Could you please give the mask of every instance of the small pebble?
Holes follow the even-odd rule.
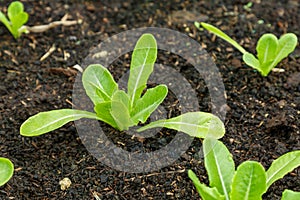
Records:
[[[63,190],[63,191],[67,189],[71,186],[71,180],[68,178],[64,178],[63,180],[59,181],[59,185],[61,186],[61,190]]]

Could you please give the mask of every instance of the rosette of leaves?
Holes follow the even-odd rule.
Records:
[[[294,169],[300,166],[300,150],[290,152],[283,155],[273,161],[273,162],[267,171],[265,169],[259,162],[253,161],[246,161],[242,163],[235,170],[235,164],[231,154],[223,143],[213,138],[205,138],[203,144],[204,162],[209,178],[209,186],[201,183],[193,171],[189,169],[188,174],[193,182],[198,192],[203,200],[261,200],[263,195],[274,182],[282,178]],[[296,192],[286,189],[283,193],[282,200],[300,200],[300,192]]]
[[[29,118],[21,125],[20,130],[21,135],[26,136],[37,136],[54,130],[69,122],[83,118],[93,119],[103,121],[119,131],[128,130],[129,127],[138,125],[138,123],[145,123],[151,114],[163,101],[167,95],[168,89],[166,85],[161,84],[153,88],[147,89],[147,81],[153,70],[157,55],[157,45],[154,36],[150,34],[143,34],[137,42],[132,55],[129,80],[128,81],[127,92],[120,90],[112,75],[106,68],[99,64],[94,64],[87,67],[82,76],[83,85],[87,95],[94,104],[94,113],[82,110],[68,109],[53,110],[39,113]],[[194,137],[204,138],[208,135],[215,138],[221,138],[225,133],[224,123],[216,116],[212,114],[204,112],[189,112],[173,118],[153,122],[137,130],[140,131],[156,127],[164,127],[181,131]]]
[[[8,7],[7,13],[8,19],[0,10],[0,21],[3,23],[13,36],[16,39],[20,37],[22,33],[27,32],[27,30],[21,27],[27,23],[29,17],[28,13],[24,12],[24,7],[22,3],[18,1],[14,1],[16,2],[12,2]]]
[[[273,68],[277,66],[277,64],[285,58],[291,53],[293,52],[296,47],[297,43],[297,36],[293,33],[287,33],[283,35],[278,39],[274,34],[268,33],[261,36],[257,43],[256,49],[257,57],[251,53],[247,52],[244,48],[222,31],[216,27],[212,25],[203,22],[201,23],[195,22],[195,26],[200,30],[200,25],[217,36],[221,38],[229,43],[239,50],[243,55],[243,61],[249,66],[259,71],[262,76],[267,76]]]

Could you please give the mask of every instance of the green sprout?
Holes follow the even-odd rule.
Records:
[[[6,158],[0,157],[0,186],[1,186],[8,182],[12,176],[14,171],[14,166],[12,162],[8,159]]]
[[[243,55],[243,61],[249,66],[259,71],[262,76],[267,76],[272,69],[282,60],[288,56],[289,54],[293,52],[296,47],[297,43],[297,36],[293,33],[289,33],[282,35],[279,40],[275,35],[270,33],[262,35],[258,41],[256,48],[257,54],[257,58],[252,54],[248,52],[240,45],[226,34],[215,26],[202,22],[201,23],[195,22],[195,26],[200,30],[200,25],[206,29],[229,43],[239,50]]]
[[[9,20],[0,10],[0,21],[3,23],[13,36],[16,39],[20,37],[22,33],[27,32],[28,32],[27,29],[22,27],[28,20],[29,16],[28,13],[24,12],[24,7],[22,3],[18,1],[14,1],[16,2],[13,2],[9,5],[7,13]]]
[[[198,192],[203,200],[261,200],[263,195],[274,182],[284,177],[288,173],[299,166],[300,166],[300,150],[290,152],[283,155],[273,161],[273,162],[266,172],[265,169],[259,162],[253,161],[246,161],[239,165],[235,171],[235,165],[231,154],[223,143],[213,138],[205,138],[203,143],[204,161],[205,167],[207,171],[209,179],[209,188],[206,184],[201,183],[193,171],[189,169],[188,175],[193,182]],[[288,190],[284,190],[282,200],[296,200],[300,199],[300,192],[295,192]]]
[[[252,8],[253,4],[252,2],[248,2],[247,4],[242,7],[247,11],[251,11],[251,6]]]
[[[121,131],[126,130],[130,127],[138,125],[140,123],[144,123],[163,101],[167,95],[168,91],[167,86],[162,84],[147,90],[147,81],[153,70],[157,55],[157,46],[155,38],[150,34],[143,34],[137,42],[132,55],[129,78],[127,86],[127,92],[120,90],[112,75],[106,68],[99,64],[93,64],[87,67],[83,73],[82,78],[83,85],[87,95],[93,103],[95,113],[89,112],[83,110],[67,109],[56,110],[39,113],[29,118],[21,125],[20,130],[21,135],[26,136],[37,136],[54,130],[69,122],[83,118],[93,119],[102,121],[108,124],[114,128]],[[164,127],[181,131],[194,137],[205,138],[208,134],[212,137],[221,138],[225,132],[224,123],[216,116],[212,114],[204,112],[190,112],[170,119],[155,121],[137,130],[138,132],[155,127]]]

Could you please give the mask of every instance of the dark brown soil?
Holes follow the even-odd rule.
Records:
[[[299,36],[300,6],[297,0],[265,1],[253,0],[254,6],[248,12],[242,7],[250,1],[243,0],[235,1],[224,0],[200,1],[116,1],[84,1],[80,0],[38,1],[24,1],[25,9],[30,15],[28,25],[44,24],[62,18],[67,12],[71,19],[83,19],[83,24],[67,27],[58,27],[43,33],[24,35],[16,42],[4,27],[0,27],[0,138],[0,155],[11,159],[15,166],[15,173],[12,179],[4,186],[0,188],[0,199],[95,199],[95,195],[102,199],[200,199],[192,183],[187,176],[187,169],[193,169],[203,181],[207,183],[207,177],[203,164],[203,160],[198,158],[196,153],[201,147],[201,141],[195,140],[187,152],[171,166],[149,174],[133,174],[116,171],[102,164],[89,154],[80,140],[73,122],[49,134],[33,138],[26,138],[19,135],[19,127],[28,117],[42,111],[63,108],[71,108],[72,87],[76,76],[76,70],[69,69],[76,64],[80,64],[88,53],[89,49],[108,37],[120,32],[134,28],[151,26],[169,28],[187,34],[202,44],[215,60],[223,79],[226,90],[228,110],[225,122],[227,134],[222,139],[232,154],[237,165],[246,160],[256,160],[268,168],[273,160],[287,152],[300,149],[300,88],[299,84],[300,62],[300,47],[279,65],[286,72],[273,72],[267,77],[260,76],[258,72],[241,63],[241,54],[223,41],[206,32],[199,32],[193,25],[193,20],[203,20],[216,25],[241,42],[249,51],[254,52],[257,40],[263,33],[271,32],[279,36],[286,32],[293,32]],[[158,58],[170,66],[178,59],[175,69],[190,78],[191,85],[197,89],[201,111],[210,111],[209,95],[202,80],[193,74],[193,70],[188,70],[185,62],[171,55],[161,53]],[[264,199],[279,199],[283,190],[287,188],[300,192],[300,169],[298,168],[273,185],[264,196]],[[173,137],[170,133],[162,143],[163,135],[140,145],[148,150],[159,148]],[[60,190],[59,181],[67,176],[73,183],[70,188],[64,191]],[[39,59],[50,49],[53,44],[57,49],[43,61]],[[138,145],[142,141],[127,142],[125,149],[134,151],[134,144]],[[110,135],[113,141],[124,140],[120,134]],[[8,5],[10,1],[0,1],[1,12]],[[172,95],[164,105],[172,109]],[[123,59],[123,65],[128,66],[128,59]],[[259,24],[257,20],[264,20],[264,24]],[[123,72],[113,71],[117,74]]]

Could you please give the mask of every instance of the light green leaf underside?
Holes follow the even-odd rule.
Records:
[[[286,189],[287,190],[283,190],[285,191],[283,192],[281,200],[299,200],[300,198],[300,192],[296,192]]]
[[[168,90],[167,86],[163,85],[159,85],[154,88],[148,89],[145,94],[141,98],[137,100],[136,104],[131,113],[132,119],[135,124],[136,124],[140,121],[143,123],[145,123],[147,119],[148,119],[152,112],[154,112],[161,103],[162,103],[166,96],[168,92]]]
[[[1,186],[8,182],[11,177],[12,177],[14,170],[14,166],[12,162],[8,159],[6,158],[0,157],[0,186]]]
[[[296,151],[295,151],[287,153],[281,156],[272,162],[271,166],[270,167],[267,171],[266,173],[267,175],[267,187],[269,188],[271,184],[272,184],[276,181],[282,178],[288,173],[300,166],[300,150]]]
[[[246,53],[246,50],[240,45],[226,34],[222,31],[216,27],[212,25],[202,22],[200,23],[202,27],[216,35],[229,43],[239,50],[242,54]],[[196,23],[195,24],[196,26]]]
[[[164,120],[158,120],[138,129],[139,132],[152,128],[163,127],[176,130],[181,131],[193,137],[203,138],[208,137],[221,138],[225,134],[225,130],[223,122],[217,117],[212,114],[204,112],[189,112],[191,113],[186,113],[176,117]]]
[[[205,138],[203,144],[203,148],[205,163],[205,167],[207,171],[209,178],[209,182],[211,187],[216,187],[220,193],[221,194],[225,196],[225,199],[229,200],[229,196],[231,189],[231,185],[234,173],[235,173],[235,165],[232,156],[224,144],[217,140],[212,138]]]
[[[94,65],[89,65],[85,70],[82,76],[82,80],[86,93],[95,105],[102,102],[106,101],[110,101],[114,92],[118,89],[118,85],[117,84],[114,80],[111,74],[106,68],[99,64],[92,64]]]
[[[62,109],[58,110],[54,110],[45,112],[41,112],[29,118],[21,125],[20,130],[20,134],[24,136],[37,136],[52,131],[61,127],[67,123],[71,121],[74,121],[82,118],[99,119],[96,115],[97,114],[85,111],[70,109]]]
[[[238,167],[233,179],[231,195],[230,194],[230,199],[233,200],[260,200],[262,199],[262,195],[266,192],[266,175],[264,167],[259,163],[254,161],[245,161]]]
[[[137,42],[133,52],[131,61],[130,70],[130,74],[128,82],[128,94],[130,97],[131,102],[132,106],[133,108],[136,102],[140,97],[143,91],[146,87],[147,81],[149,77],[153,70],[154,63],[155,63],[157,55],[157,46],[156,41],[153,35],[149,34],[143,34],[139,39]]]
[[[189,178],[193,181],[193,183],[195,186],[198,192],[203,200],[225,200],[225,197],[219,193],[217,189],[215,188],[211,188],[207,186],[206,185],[201,183],[196,175],[192,170],[188,170],[188,174]]]

